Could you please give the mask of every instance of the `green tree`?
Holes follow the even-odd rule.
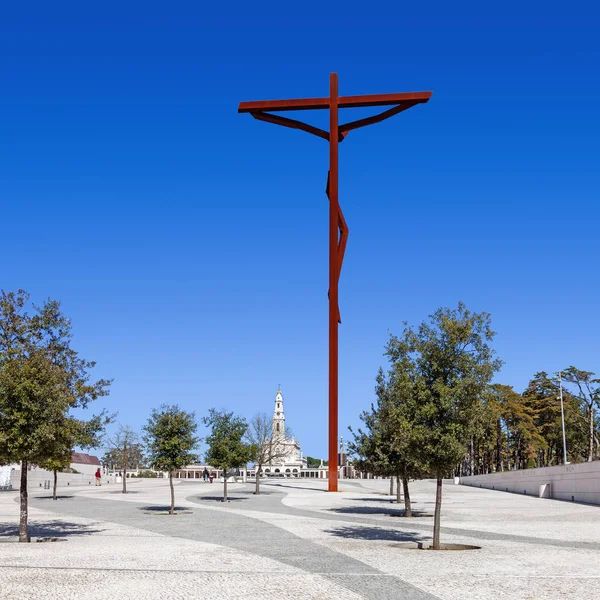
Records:
[[[350,429],[354,436],[354,440],[349,442],[349,449],[355,457],[354,463],[357,468],[378,475],[397,479],[396,502],[401,503],[401,482],[404,490],[405,517],[412,517],[412,511],[409,486],[409,478],[417,478],[422,474],[411,426],[411,411],[414,400],[412,387],[401,371],[399,362],[396,370],[386,377],[381,367],[376,379],[376,404],[372,404],[370,411],[364,411],[360,416],[364,426],[355,433]],[[389,494],[393,494],[393,486],[391,482]]]
[[[246,441],[246,433],[249,426],[244,418],[235,416],[233,412],[219,411],[213,408],[203,420],[204,424],[211,428],[211,434],[205,439],[209,449],[206,454],[206,461],[210,464],[223,470],[224,487],[223,492],[223,502],[227,502],[227,479],[229,470],[238,468],[249,462],[257,454],[254,445]]]
[[[387,382],[384,380],[379,384],[382,388],[380,414],[381,421],[384,425],[384,433],[389,450],[389,461],[397,478],[397,492],[398,502],[400,495],[399,486],[401,481],[403,487],[405,510],[405,517],[412,517],[412,511],[409,487],[409,480],[421,478],[426,472],[427,464],[423,462],[420,445],[421,441],[415,434],[414,422],[419,405],[418,388],[412,378],[413,374],[409,365],[398,359],[389,374]]]
[[[38,466],[53,472],[53,500],[57,500],[57,472],[68,468],[71,463],[72,453],[75,447],[86,449],[94,448],[100,445],[102,436],[106,427],[114,418],[104,411],[87,421],[81,420],[69,415],[63,415],[61,421],[52,424],[54,431],[54,443],[49,446],[49,453],[45,459],[38,463]]]
[[[386,425],[382,421],[380,413],[372,403],[370,410],[361,412],[360,416],[363,426],[354,431],[351,426],[349,429],[353,437],[348,443],[348,451],[355,469],[375,475],[390,478],[390,496],[394,495],[394,478],[399,479],[393,465],[392,450],[389,444],[389,437],[386,430]],[[398,485],[396,489],[396,502],[401,503],[401,489],[398,480]],[[408,502],[408,516],[410,516],[410,497],[405,494],[405,498]]]
[[[443,477],[452,472],[461,459],[472,429],[472,421],[480,400],[494,374],[501,366],[501,361],[494,358],[495,353],[489,345],[494,336],[491,326],[491,316],[486,313],[471,313],[462,302],[457,309],[440,308],[415,329],[406,324],[401,338],[391,335],[387,347],[387,353],[393,364],[402,363],[402,370],[412,381],[414,399],[418,400],[412,404],[412,425],[414,438],[420,450],[422,462],[436,479],[436,496],[433,538],[433,549],[440,549],[440,523]]]
[[[90,371],[96,364],[82,359],[71,346],[71,322],[61,311],[59,302],[48,300],[40,307],[33,305],[33,314],[28,313],[29,296],[24,290],[16,292],[0,291],[0,462],[7,463],[19,462],[21,466],[19,538],[22,543],[29,540],[27,531],[28,511],[27,472],[29,464],[40,464],[51,458],[56,450],[56,424],[63,422],[70,409],[87,407],[90,402],[108,393],[110,381],[104,380],[90,383]]]
[[[201,440],[196,435],[198,425],[197,424],[194,411],[189,413],[181,409],[176,405],[163,405],[158,409],[153,409],[152,413],[143,429],[145,433],[144,440],[150,465],[153,469],[168,472],[171,496],[170,514],[174,514],[175,506],[173,479],[173,472],[197,461],[199,457],[195,451]]]
[[[538,426],[536,409],[510,386],[495,384],[489,388],[489,395],[498,408],[499,423],[502,436],[501,440],[505,449],[503,453],[505,457],[507,470],[524,468],[532,462],[546,444]]]
[[[120,425],[116,433],[108,440],[107,451],[104,455],[102,460],[103,464],[107,464],[112,468],[116,467],[120,469],[122,473],[122,493],[127,493],[126,481],[128,469],[138,469],[144,463],[143,448],[138,435],[131,427],[124,425]]]
[[[595,418],[596,408],[600,407],[600,379],[594,377],[595,373],[580,370],[572,366],[562,372],[562,376],[565,382],[572,384],[576,390],[575,394],[578,398],[586,414],[588,425],[588,438],[587,461],[592,461],[594,458],[594,447],[597,442],[597,438],[595,428]]]

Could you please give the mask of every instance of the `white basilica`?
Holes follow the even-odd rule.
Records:
[[[281,458],[271,464],[263,465],[263,474],[268,477],[302,477],[301,472],[307,470],[307,464],[306,459],[302,455],[299,442],[293,437],[286,437],[284,408],[283,407],[283,399],[280,388],[278,389],[275,400],[275,404],[272,422],[273,439],[276,440],[279,447],[283,447],[283,452],[281,452]]]

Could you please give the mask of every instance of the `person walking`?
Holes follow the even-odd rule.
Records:
[[[203,472],[203,479],[205,482],[207,481],[209,477],[209,473],[206,467],[205,468]]]
[[[101,486],[101,473],[100,468],[98,468],[95,474],[95,485],[97,486]]]

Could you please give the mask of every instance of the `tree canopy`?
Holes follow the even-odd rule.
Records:
[[[195,413],[182,410],[176,405],[168,405],[164,404],[158,409],[153,409],[152,413],[144,427],[144,440],[150,465],[156,470],[168,472],[171,492],[171,499],[170,514],[174,514],[175,506],[174,502],[173,471],[181,468],[198,460],[197,447],[201,440],[196,434],[197,428]]]
[[[246,433],[248,429],[248,425],[244,417],[236,416],[233,412],[219,411],[213,408],[203,420],[204,424],[212,429],[205,441],[208,446],[205,460],[213,466],[223,469],[224,479],[224,501],[227,501],[227,472],[232,469],[242,467],[256,455],[256,447],[246,440]]]
[[[28,541],[27,530],[28,501],[27,492],[27,468],[30,463],[41,464],[51,459],[61,462],[65,456],[68,435],[61,433],[61,427],[70,425],[67,416],[71,409],[87,407],[89,403],[108,393],[110,380],[90,381],[90,372],[96,363],[84,359],[71,347],[72,327],[70,320],[62,313],[58,302],[49,299],[41,306],[32,305],[33,313],[28,312],[29,296],[23,289],[16,292],[0,291],[0,462],[6,463],[21,462],[21,496],[20,541]]]
[[[470,312],[462,302],[455,309],[441,308],[415,328],[405,325],[402,335],[398,337],[391,335],[386,350],[392,366],[392,377],[403,395],[401,418],[396,427],[406,425],[410,431],[411,444],[416,462],[437,479],[436,506],[434,521],[433,548],[439,548],[442,479],[454,470],[464,453],[482,397],[487,390],[493,376],[501,364],[490,344],[494,337],[490,314]]]

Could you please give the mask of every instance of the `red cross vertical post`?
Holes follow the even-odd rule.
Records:
[[[341,321],[338,299],[338,286],[348,234],[348,229],[339,204],[338,191],[338,147],[350,131],[382,121],[418,104],[428,102],[432,92],[419,92],[349,96],[338,96],[338,73],[330,73],[330,94],[328,98],[309,98],[286,100],[243,102],[238,107],[238,113],[249,113],[256,119],[304,131],[328,141],[330,146],[330,163],[326,191],[330,202],[329,213],[329,392],[328,489],[332,492],[338,491],[338,345],[338,325]],[[329,132],[300,121],[272,113],[296,110],[316,110],[329,108],[330,118]],[[381,113],[340,125],[338,117],[339,108],[393,106]]]

